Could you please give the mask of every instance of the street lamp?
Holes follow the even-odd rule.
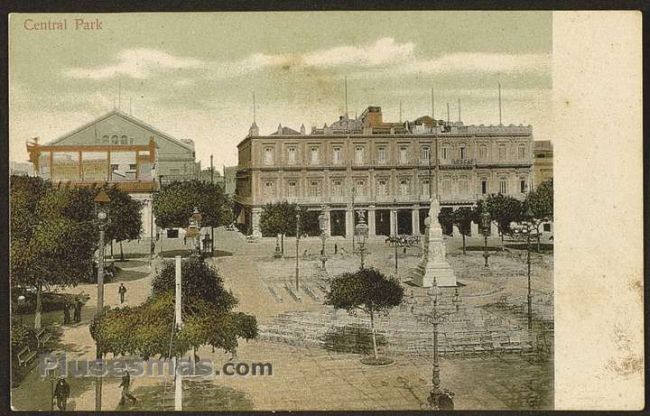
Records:
[[[366,250],[365,245],[368,234],[369,228],[365,221],[364,215],[366,211],[361,209],[357,211],[358,217],[358,223],[355,227],[355,236],[358,240],[358,244],[359,246],[358,251],[360,255],[360,268],[363,269],[364,267],[364,258]]]
[[[327,258],[325,250],[325,244],[327,237],[326,228],[326,223],[327,221],[325,213],[325,206],[323,205],[321,213],[318,218],[319,222],[319,225],[321,233],[322,246],[321,251],[321,257],[322,269],[325,271]]]
[[[213,255],[212,248],[212,240],[209,234],[206,233],[203,239],[203,252],[204,256]]]
[[[532,304],[531,281],[531,274],[530,239],[532,231],[536,228],[536,224],[534,224],[533,214],[529,206],[524,216],[528,221],[522,222],[522,226],[521,231],[526,237],[527,243],[527,300],[528,312],[527,316],[528,324],[528,329],[531,330],[532,328]]]
[[[452,313],[440,314],[438,310],[438,302],[441,295],[441,290],[434,279],[433,285],[426,293],[431,297],[433,306],[432,311],[421,315],[427,319],[433,324],[433,356],[432,389],[427,400],[433,410],[453,410],[454,406],[453,399],[454,394],[450,391],[446,389],[441,389],[438,342],[439,326],[442,322],[443,317]],[[458,292],[458,287],[452,300],[457,313],[461,303],[461,299]],[[417,301],[411,300],[411,312],[418,316],[414,311],[414,305]]]
[[[202,254],[201,253],[200,240],[200,232],[202,215],[199,212],[197,207],[194,207],[193,212],[189,220],[189,224],[188,228],[186,232],[186,237],[194,238],[194,253],[198,255]]]
[[[485,264],[484,267],[489,267],[488,260],[490,255],[487,248],[487,239],[490,234],[491,226],[491,217],[489,212],[485,211],[480,214],[481,220],[481,224],[482,232],[484,236],[484,251],[483,256],[485,260]]]
[[[97,305],[96,318],[99,318],[103,310],[104,284],[104,256],[105,258],[104,248],[105,228],[110,223],[109,216],[109,208],[110,198],[102,188],[94,199],[97,220],[96,222],[99,230],[98,269],[97,274]],[[95,411],[101,411],[102,401],[102,374],[96,377],[96,386]],[[97,343],[96,348],[96,357],[101,366],[103,355],[99,346]]]

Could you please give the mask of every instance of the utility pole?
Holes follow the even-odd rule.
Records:
[[[97,309],[95,317],[99,318],[103,310],[104,292],[104,261],[105,253],[104,249],[105,243],[105,228],[110,220],[108,216],[108,206],[110,199],[102,189],[94,199],[97,213],[97,222],[99,230],[98,268],[97,283]],[[95,385],[96,394],[95,401],[95,412],[101,411],[102,403],[102,381],[103,374],[100,373],[96,378]],[[103,353],[99,344],[96,344],[96,358],[103,373]]]
[[[178,255],[175,258],[175,331],[179,330],[182,325],[182,300],[181,257],[182,256]],[[182,392],[182,375],[179,370],[178,362],[178,358],[176,355],[174,359],[175,377],[175,411],[183,411],[182,401],[183,397]]]
[[[352,251],[354,254],[355,246],[354,232],[355,220],[354,209],[356,188],[353,184],[352,189],[352,199],[351,210],[353,218],[352,225]]]
[[[498,91],[499,109],[499,125],[502,126],[502,111],[501,92],[501,85],[502,84],[498,83]]]

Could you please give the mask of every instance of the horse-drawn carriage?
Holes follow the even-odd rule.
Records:
[[[420,236],[414,235],[400,235],[396,236],[390,236],[386,238],[385,242],[389,244],[392,247],[396,246],[404,248],[419,247],[420,241]]]

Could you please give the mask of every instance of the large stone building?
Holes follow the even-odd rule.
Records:
[[[259,222],[262,207],[267,203],[288,200],[315,211],[325,207],[330,235],[352,236],[355,220],[354,210],[365,209],[370,235],[415,234],[423,233],[431,193],[438,192],[443,210],[472,205],[489,194],[500,193],[523,199],[530,183],[532,160],[532,126],[467,126],[460,122],[450,123],[424,116],[411,122],[397,123],[383,122],[381,107],[368,107],[359,118],[342,117],[330,126],[314,127],[308,135],[303,126],[297,131],[280,125],[275,133],[261,136],[254,122],[247,136],[238,145],[238,159],[237,186],[235,200],[242,211],[239,218],[250,227],[255,235],[260,235]]]
[[[153,192],[159,188],[159,178],[163,175],[184,177],[200,168],[195,161],[194,143],[190,140],[178,140],[129,115],[118,110],[114,110],[62,136],[43,145],[34,140],[26,145],[36,174],[55,183],[65,182],[77,186],[86,186],[96,183],[116,184],[119,188],[127,192],[135,199],[143,202],[143,237],[152,236],[154,232],[151,202]]]
[[[553,151],[552,142],[549,140],[541,140],[539,141],[534,141],[533,150],[533,174],[532,189],[534,189],[542,183],[548,180],[553,180]]]

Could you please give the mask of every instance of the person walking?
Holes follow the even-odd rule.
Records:
[[[124,374],[123,374],[121,383],[118,387],[122,387],[122,393],[120,403],[119,401],[120,406],[125,405],[127,399],[131,400],[132,404],[136,404],[137,400],[133,395],[131,395],[129,391],[130,387],[130,376],[129,372],[125,370]]]
[[[56,403],[59,410],[64,411],[66,410],[67,400],[70,394],[70,389],[69,385],[65,379],[66,378],[60,377],[55,387],[54,396],[56,399]]]
[[[120,301],[121,305],[123,302],[124,304],[125,294],[127,291],[127,290],[123,283],[120,283],[120,288],[119,286],[118,292],[120,297]]]
[[[81,296],[77,296],[76,298],[75,296],[74,309],[74,322],[78,324],[81,320],[81,309],[83,305],[83,300],[82,302]]]
[[[63,324],[66,325],[71,323],[70,309],[71,305],[67,298],[64,302],[63,309],[64,318],[63,320]]]

